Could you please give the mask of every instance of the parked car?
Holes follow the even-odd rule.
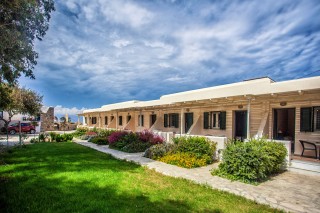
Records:
[[[21,121],[21,132],[25,132],[33,134],[37,131],[35,131],[35,126],[34,126],[30,123],[22,123]],[[17,134],[15,133],[19,132],[19,125],[20,124],[16,123],[11,125],[8,127],[8,132],[12,135]]]

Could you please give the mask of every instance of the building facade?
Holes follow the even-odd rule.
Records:
[[[83,126],[89,127],[118,129],[136,131],[147,129],[158,132],[165,132],[175,134],[197,135],[221,137],[243,140],[249,138],[265,137],[270,139],[291,141],[292,145],[291,150],[293,154],[301,154],[302,148],[299,140],[320,141],[320,77],[315,77],[278,82],[266,77],[236,83],[195,90],[166,95],[157,100],[147,101],[131,101],[107,105],[96,109],[86,110],[78,116],[83,116]]]

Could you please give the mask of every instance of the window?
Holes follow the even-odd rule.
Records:
[[[224,111],[214,111],[210,112],[204,112],[204,129],[222,129],[222,130],[226,129],[226,112]]]
[[[177,113],[171,113],[169,114],[164,114],[164,127],[170,127],[179,128],[179,114]]]
[[[23,121],[27,121],[27,118],[25,117],[22,118]]]
[[[105,116],[105,125],[108,125],[108,118],[109,117]]]
[[[309,107],[301,108],[300,113],[300,131],[303,132],[307,132],[320,131],[320,106],[316,106],[318,107]]]
[[[314,123],[315,131],[320,131],[320,107],[314,107]]]
[[[138,126],[144,126],[144,115],[138,115]]]
[[[128,124],[131,119],[131,115],[128,115],[127,118],[127,122]]]
[[[0,111],[0,118],[3,118],[3,111]]]
[[[111,116],[111,121],[113,121],[114,117],[115,116]]]
[[[153,114],[151,115],[150,116],[150,127],[155,124],[157,116],[155,115],[157,114]]]
[[[122,116],[119,116],[119,120],[118,123],[121,127],[122,125]]]
[[[92,116],[91,121],[92,124],[96,124],[97,122],[97,117],[93,117]]]
[[[87,117],[85,117],[85,124],[87,124]]]

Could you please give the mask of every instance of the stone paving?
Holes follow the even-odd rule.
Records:
[[[205,184],[213,188],[225,191],[245,197],[258,203],[270,205],[272,207],[291,212],[301,212],[320,213],[320,176],[316,175],[306,175],[289,171],[283,173],[257,186],[250,185],[235,181],[232,182],[226,179],[210,175],[210,169],[217,167],[217,164],[199,168],[189,169],[182,168],[146,158],[142,157],[143,153],[126,153],[108,148],[108,146],[101,146],[88,142],[78,140],[76,143],[83,145],[102,152],[110,154],[116,158],[134,162],[147,167],[165,175],[188,179],[201,184]]]

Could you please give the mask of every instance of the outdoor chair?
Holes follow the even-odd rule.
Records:
[[[315,144],[314,143],[301,140],[299,140],[301,144],[303,149],[302,152],[301,156],[303,156],[305,150],[311,150],[313,151],[314,149],[315,153],[315,158],[317,158],[317,148]]]

